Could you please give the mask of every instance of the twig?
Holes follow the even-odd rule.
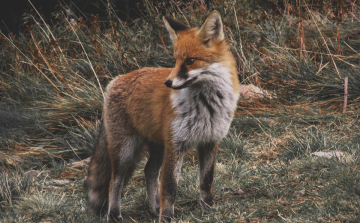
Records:
[[[129,216],[130,218],[133,222],[138,222],[131,217],[131,216]]]
[[[347,105],[348,89],[348,77],[345,77],[344,82],[344,102],[343,109],[342,113],[345,114]]]
[[[325,65],[320,67],[320,68],[315,75],[315,76],[319,76],[318,75],[321,71],[322,69],[326,67],[329,63],[328,61]]]
[[[339,23],[337,26],[337,33],[338,47],[338,54],[341,55],[342,54],[340,41],[341,39],[340,38],[340,34]]]
[[[280,218],[286,222],[290,221],[289,220],[283,217],[277,209],[278,214],[277,214]]]
[[[344,44],[348,46],[351,50],[357,54],[359,53],[354,49],[347,43],[344,41]]]
[[[305,48],[304,35],[303,20],[301,22],[301,51],[304,57],[305,57],[305,52],[306,52]]]
[[[79,160],[82,160],[78,155],[74,149],[67,140],[65,140],[68,145],[77,157]]]

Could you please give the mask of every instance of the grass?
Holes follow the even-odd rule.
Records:
[[[313,5],[293,3],[264,14],[262,9],[250,7],[252,1],[212,1],[208,6],[193,0],[189,3],[151,4],[146,0],[142,17],[129,23],[118,20],[114,8],[108,7],[109,21],[100,21],[96,15],[89,18],[80,18],[73,14],[66,14],[61,10],[53,14],[59,22],[52,25],[43,23],[39,14],[26,15],[27,31],[18,35],[0,36],[0,222],[103,222],[106,218],[89,215],[86,210],[86,200],[83,190],[83,183],[87,170],[87,164],[84,160],[91,155],[98,133],[103,101],[102,92],[109,81],[115,76],[145,66],[173,66],[171,44],[162,23],[160,14],[165,13],[183,22],[199,25],[212,9],[220,10],[224,21],[226,35],[238,63],[238,73],[242,84],[253,84],[272,93],[272,98],[240,99],[236,115],[228,135],[221,143],[217,158],[214,192],[216,203],[214,207],[204,207],[199,204],[198,162],[196,151],[191,151],[186,155],[179,183],[175,211],[177,222],[358,222],[360,218],[360,142],[359,107],[360,103],[359,40],[360,13],[357,5],[342,4],[351,10],[342,12],[340,22],[332,19],[339,15],[329,9],[320,11]],[[143,170],[147,156],[138,165],[130,183],[123,192],[122,211],[125,222],[157,222],[157,217],[151,211],[147,201]],[[338,151],[341,155],[328,158],[314,155],[318,151],[325,152]],[[349,78],[347,105],[344,113],[344,78]],[[69,18],[75,19],[76,24],[71,24]],[[277,1],[269,1],[265,4],[272,4]]]

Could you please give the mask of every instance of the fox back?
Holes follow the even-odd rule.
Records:
[[[175,67],[171,69],[167,68],[144,68],[125,75],[120,75],[110,82],[107,88],[104,106],[103,124],[94,156],[90,164],[89,173],[85,182],[88,192],[90,207],[97,212],[107,206],[108,221],[116,221],[122,218],[120,208],[121,190],[130,177],[135,166],[138,155],[143,148],[147,146],[149,153],[149,158],[145,168],[145,173],[148,197],[152,210],[160,215],[160,219],[173,217],[176,190],[184,154],[189,149],[195,147],[199,151],[200,171],[200,199],[209,205],[213,204],[212,186],[215,160],[218,143],[227,133],[234,115],[239,94],[239,83],[236,70],[236,62],[225,40],[223,30],[223,24],[219,13],[215,10],[208,17],[200,28],[192,28],[164,17],[165,26],[170,35],[174,49]],[[158,180],[161,167],[161,187]]]

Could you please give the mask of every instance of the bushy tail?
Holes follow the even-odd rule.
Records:
[[[88,201],[89,207],[95,214],[100,215],[106,212],[108,203],[108,199],[109,185],[111,177],[111,167],[110,162],[109,155],[107,151],[107,142],[105,129],[103,121],[100,128],[100,134],[95,148],[95,152],[90,162],[89,166],[88,175],[84,183],[84,187],[88,197]]]

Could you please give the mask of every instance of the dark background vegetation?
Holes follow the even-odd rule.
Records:
[[[103,92],[108,82],[114,77],[145,66],[173,66],[172,47],[161,18],[165,14],[183,23],[198,27],[213,9],[219,10],[223,19],[226,38],[237,61],[238,75],[243,86],[252,84],[266,90],[270,95],[250,98],[240,97],[235,118],[228,135],[221,143],[217,159],[214,189],[216,204],[213,208],[199,205],[198,163],[196,150],[190,151],[184,161],[175,208],[175,216],[178,222],[357,222],[360,217],[360,130],[359,126],[360,86],[360,8],[355,1],[276,0],[172,1],[132,1],[124,8],[124,1],[101,2],[97,1],[34,1],[35,10],[27,1],[9,1],[10,7],[1,7],[1,17],[9,28],[1,25],[0,42],[0,222],[100,222],[106,220],[105,216],[98,217],[88,214],[82,185],[86,174],[88,157],[92,155],[98,132],[102,112]],[[145,154],[123,194],[122,211],[126,222],[157,222],[157,216],[151,213],[146,197],[143,169],[147,158]]]
[[[5,6],[0,7],[0,29],[3,33],[7,34],[11,32],[16,33],[25,29],[24,21],[23,17],[25,12],[26,13],[34,12],[34,7],[38,10],[47,22],[54,24],[58,21],[52,17],[52,13],[62,9],[67,8],[77,15],[90,18],[92,14],[94,15],[98,14],[102,20],[106,20],[107,17],[105,1],[99,0],[32,0],[31,3],[27,0],[14,0],[12,1],[7,1]],[[129,20],[141,17],[139,10],[142,6],[141,0],[111,0],[107,2],[116,6],[117,14],[121,20]]]
[[[12,32],[17,33],[25,28],[24,13],[29,13],[34,11],[34,7],[40,12],[47,22],[55,23],[59,22],[51,16],[55,11],[67,8],[80,17],[83,16],[89,18],[93,15],[97,15],[98,14],[101,20],[106,20],[108,15],[106,3],[110,3],[114,6],[117,15],[121,20],[128,21],[141,17],[143,12],[146,12],[144,0],[111,0],[107,1],[101,0],[32,0],[31,3],[27,0],[13,0],[6,2],[6,6],[0,7],[0,30],[5,34]],[[268,12],[269,13],[275,12],[280,13],[289,5],[293,7],[297,15],[301,15],[304,10],[301,6],[304,2],[300,0],[254,0],[250,1],[247,1],[248,11],[244,11],[242,16],[256,18],[261,11],[265,17]],[[333,11],[336,20],[341,22],[343,14],[350,10],[352,1],[334,0],[326,1],[316,0],[306,1],[306,2],[313,10],[322,11]],[[155,5],[166,3],[167,5],[171,4],[171,1],[157,0],[151,2]],[[206,5],[210,5],[210,0],[202,0]],[[191,2],[190,0],[181,2]]]

